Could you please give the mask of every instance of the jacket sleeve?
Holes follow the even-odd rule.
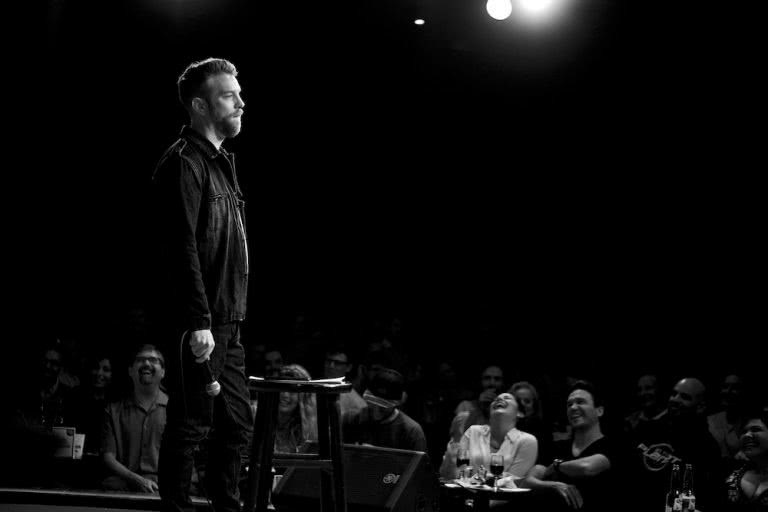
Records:
[[[167,273],[164,277],[171,288],[171,297],[177,303],[169,305],[174,316],[178,316],[183,328],[191,330],[209,329],[211,325],[211,316],[205,290],[198,251],[196,233],[201,204],[203,200],[203,177],[190,160],[176,153],[170,153],[159,165],[154,177],[154,195],[156,218],[156,223],[161,251],[159,257],[164,260],[163,269]]]

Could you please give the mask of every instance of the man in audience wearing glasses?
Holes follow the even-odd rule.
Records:
[[[168,395],[160,389],[160,383],[165,375],[165,363],[162,354],[153,345],[145,344],[135,353],[128,370],[133,385],[131,393],[123,400],[111,403],[106,409],[102,433],[102,457],[106,468],[110,475],[102,481],[102,486],[107,489],[158,494],[157,473],[161,438],[166,424],[166,409],[168,401]]]
[[[344,348],[340,346],[331,346],[326,349],[323,370],[323,378],[328,379],[344,377],[347,381],[347,375],[350,371],[352,367],[348,354]],[[354,388],[348,392],[340,394],[340,407],[342,415],[358,412],[366,407],[366,402]]]

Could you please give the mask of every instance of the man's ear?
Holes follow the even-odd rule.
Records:
[[[192,98],[192,108],[195,113],[203,115],[207,112],[207,104],[203,99],[199,97]]]
[[[602,406],[600,406],[596,408],[597,415],[598,417],[602,417],[604,413],[604,407]]]

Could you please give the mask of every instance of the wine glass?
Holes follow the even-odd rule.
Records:
[[[456,460],[457,469],[459,469],[460,473],[460,478],[462,475],[462,468],[463,468],[469,465],[469,456],[468,451],[465,447],[460,447],[457,451]]]
[[[492,454],[490,461],[490,470],[494,477],[494,491],[496,491],[498,487],[497,485],[498,479],[503,473],[504,465],[504,460],[503,455],[499,454]]]

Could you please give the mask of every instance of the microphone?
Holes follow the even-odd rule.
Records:
[[[221,387],[217,380],[213,377],[208,358],[201,363],[206,384],[205,388],[206,392],[209,396],[216,396],[220,393]]]

